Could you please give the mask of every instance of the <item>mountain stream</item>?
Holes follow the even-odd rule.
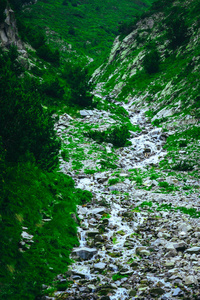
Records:
[[[70,300],[91,299],[111,300],[142,299],[198,299],[195,295],[199,295],[198,285],[200,278],[200,249],[199,245],[200,231],[197,219],[193,219],[177,210],[157,209],[163,204],[167,205],[191,207],[192,200],[195,208],[199,206],[199,198],[197,194],[187,195],[179,191],[172,193],[160,193],[158,181],[149,177],[143,179],[143,188],[138,187],[137,180],[130,178],[129,173],[131,169],[136,174],[138,170],[148,171],[153,166],[158,173],[158,163],[166,154],[162,147],[166,140],[166,136],[162,129],[153,127],[145,115],[143,110],[131,111],[131,103],[124,106],[129,113],[130,119],[133,125],[138,125],[143,128],[141,132],[132,132],[131,146],[115,150],[118,157],[117,163],[118,167],[118,178],[124,178],[119,182],[109,186],[108,181],[114,171],[112,170],[100,171],[93,174],[78,173],[70,170],[70,163],[61,159],[61,167],[62,171],[69,174],[74,178],[77,188],[85,189],[91,191],[94,197],[91,203],[78,207],[78,215],[80,222],[78,233],[80,243],[79,247],[73,249],[71,256],[74,261],[66,274],[71,283],[69,288],[56,292],[54,297],[49,297],[45,299],[66,299]],[[66,114],[61,117],[56,129],[62,137],[69,133],[74,121]],[[96,110],[82,112],[83,117],[75,121],[80,123],[87,121],[93,123],[101,119],[102,112]],[[106,145],[107,153],[112,152],[112,145]],[[62,282],[66,280],[64,275],[59,275],[58,279]],[[79,142],[80,147],[88,147],[88,143]],[[104,121],[109,119],[109,113],[103,116]],[[85,159],[84,163],[86,167],[92,164]],[[170,176],[171,181],[178,185],[178,182]]]

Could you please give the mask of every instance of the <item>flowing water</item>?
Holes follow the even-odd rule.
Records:
[[[80,221],[80,226],[78,229],[78,235],[80,243],[79,247],[73,249],[72,257],[75,261],[71,266],[68,273],[69,279],[73,281],[71,287],[64,292],[58,292],[58,294],[64,297],[59,299],[88,299],[118,300],[135,299],[138,297],[132,287],[137,285],[139,295],[148,290],[149,285],[153,285],[155,289],[151,293],[158,293],[154,296],[140,299],[171,299],[173,292],[179,294],[178,288],[174,288],[168,280],[162,274],[162,269],[160,269],[160,274],[152,272],[154,264],[159,266],[159,260],[151,259],[148,247],[144,246],[143,239],[147,240],[150,244],[152,235],[151,230],[151,225],[147,232],[145,228],[149,213],[140,211],[134,208],[148,197],[151,197],[151,192],[147,192],[136,188],[132,182],[126,178],[127,173],[129,169],[141,169],[151,166],[155,166],[166,154],[162,147],[165,141],[165,137],[161,128],[156,129],[149,123],[144,111],[131,112],[131,103],[123,106],[129,113],[130,119],[133,125],[138,125],[143,128],[141,133],[132,133],[131,141],[132,145],[125,148],[121,148],[116,151],[118,155],[118,163],[122,166],[120,175],[126,177],[124,182],[111,186],[102,183],[110,177],[113,171],[107,172],[105,175],[100,172],[93,175],[83,177],[74,175],[74,179],[76,183],[76,187],[88,190],[92,192],[94,196],[94,201],[84,206],[78,206],[78,214]],[[158,197],[158,193],[151,198]],[[156,222],[156,216],[152,220]],[[140,234],[140,228],[144,229]],[[104,175],[109,177],[104,179]],[[103,179],[98,182],[98,178]]]

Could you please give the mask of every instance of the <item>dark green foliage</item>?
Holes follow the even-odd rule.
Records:
[[[159,53],[155,47],[153,47],[150,51],[146,53],[146,54],[143,61],[143,66],[146,72],[149,74],[157,73],[159,70],[160,57]]]
[[[194,218],[200,218],[200,213],[198,210],[197,212],[195,208],[189,208],[189,209],[185,207],[172,207],[172,203],[168,204],[162,204],[158,206],[157,211],[169,210],[173,210],[175,211],[179,210],[184,213],[189,215]]]
[[[163,117],[160,119],[155,119],[152,123],[153,125],[159,127],[161,123],[166,122],[168,119],[168,117]]]
[[[189,34],[187,25],[186,24],[184,16],[183,18],[184,11],[182,8],[181,11],[178,7],[174,7],[171,12],[171,13],[167,19],[166,18],[167,32],[167,37],[169,40],[170,41],[169,46],[173,50],[187,42],[189,38]]]
[[[59,37],[71,44],[74,50],[76,50],[78,54],[85,54],[90,57],[98,57],[98,61],[93,63],[98,66],[100,62],[103,62],[109,51],[115,37],[118,33],[117,29],[120,23],[125,22],[129,24],[134,20],[134,16],[147,9],[154,0],[138,0],[140,1],[124,0],[119,1],[113,0],[105,1],[100,3],[99,0],[88,1],[66,0],[41,0],[30,6],[31,9],[26,9],[20,12],[20,18],[24,20],[26,24],[30,24],[30,27],[35,28],[48,28],[49,31],[57,33]],[[57,39],[49,41],[53,45],[53,49],[55,49]],[[61,54],[67,58],[68,54],[67,52]]]
[[[194,167],[190,162],[184,161],[180,161],[180,162],[176,164],[171,167],[173,170],[182,171],[191,171],[195,168]]]
[[[108,180],[108,184],[111,185],[117,184],[120,180],[119,178],[112,178]]]
[[[123,23],[119,25],[118,30],[119,34],[123,37],[131,33],[136,27],[136,23],[139,19],[139,15],[135,20],[136,21],[127,22],[123,22]]]
[[[57,139],[54,130],[54,122],[49,112],[41,106],[42,98],[37,89],[39,83],[34,79],[27,76],[19,79],[13,71],[13,65],[9,59],[6,63],[4,55],[0,58],[5,60],[5,65],[1,67],[0,105],[1,114],[0,123],[0,134],[2,137],[3,146],[6,151],[6,160],[14,162],[30,159],[30,157],[46,169],[50,169],[57,166],[58,160],[57,154],[58,154],[60,143]]]
[[[60,54],[58,50],[53,51],[49,45],[45,44],[43,45],[37,49],[37,55],[41,58],[48,62],[53,63],[58,66],[60,61]]]
[[[58,49],[54,50],[46,43],[46,37],[44,31],[38,26],[33,27],[29,25],[27,25],[21,17],[17,17],[17,24],[20,35],[22,39],[23,40],[29,43],[33,48],[37,50],[37,55],[41,58],[48,62],[52,63],[57,66],[59,66],[60,60],[60,54]]]
[[[121,125],[123,126],[117,126],[112,130],[109,133],[108,138],[109,142],[111,142],[114,146],[118,147],[122,147],[131,144],[126,140],[130,137],[130,133],[126,125]]]
[[[5,52],[0,49],[0,70],[2,73],[5,67],[9,68],[11,72],[17,76],[21,75],[23,71],[23,67],[20,64],[17,59],[18,58],[18,54],[17,47],[13,45],[11,45],[9,49],[9,51]],[[4,79],[2,77],[2,83]]]
[[[66,149],[61,152],[61,157],[62,157],[64,161],[68,162],[70,158],[69,153],[70,152]]]
[[[21,37],[24,41],[29,43],[33,48],[37,49],[45,45],[46,39],[44,32],[38,27],[33,27],[29,25],[26,24],[22,18],[18,17],[17,20],[17,26]]]
[[[126,146],[130,144],[128,140],[126,140],[130,137],[130,133],[128,129],[127,125],[120,125],[122,126],[117,126],[110,128],[105,131],[90,130],[90,131],[86,133],[87,136],[95,140],[99,143],[105,142],[110,143],[117,147],[122,147]]]
[[[83,205],[84,204],[89,203],[87,202],[91,202],[93,196],[92,193],[86,190],[76,189],[76,193],[75,191],[77,198],[78,196],[79,202],[79,204]]]
[[[62,98],[64,94],[64,90],[63,89],[60,85],[60,83],[58,79],[58,78],[53,79],[55,80],[50,81],[46,81],[42,84],[41,89],[46,95],[52,98],[56,98],[58,99]]]
[[[76,204],[79,203],[79,196],[74,187],[74,183],[71,178],[61,173],[50,173],[44,172],[32,164],[26,163],[11,167],[7,163],[6,170],[3,175],[4,185],[1,191],[0,204],[1,217],[0,222],[0,244],[1,266],[0,270],[1,286],[0,295],[1,299],[33,299],[41,293],[41,285],[50,283],[58,273],[65,271],[70,261],[69,256],[70,251],[78,242],[76,235],[76,228],[75,223],[71,217],[71,213],[76,211]],[[34,237],[31,240],[26,239],[22,240],[21,234],[23,230],[22,227],[26,227],[26,232]]]
[[[5,20],[5,16],[6,17],[4,12],[6,7],[7,1],[5,0],[0,0],[0,24]]]
[[[65,81],[67,93],[66,91],[66,97],[69,103],[69,104],[73,104],[85,107],[86,106],[91,106],[93,97],[91,93],[93,86],[91,82],[89,82],[90,78],[87,68],[84,68],[78,64],[73,64],[69,62],[67,63],[66,63],[62,72],[62,77]]]
[[[101,164],[101,169],[117,169],[117,165],[109,160],[109,158],[105,159],[104,159],[99,162],[100,166]]]
[[[113,281],[122,280],[120,279],[125,278],[129,276],[127,275],[123,275],[119,273],[117,273],[113,275],[112,278]]]
[[[164,8],[168,6],[174,2],[174,0],[156,0],[158,1],[154,1],[152,5],[151,9],[157,11],[161,11],[159,10],[163,11],[163,7]]]
[[[21,10],[24,4],[29,4],[34,3],[34,0],[9,0],[9,2],[13,9],[17,10]]]

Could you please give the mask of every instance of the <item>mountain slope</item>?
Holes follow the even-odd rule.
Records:
[[[200,108],[199,95],[200,87],[198,78],[200,69],[199,42],[199,14],[200,6],[197,0],[179,2],[173,1],[159,1],[155,2],[152,8],[145,17],[137,22],[133,31],[122,40],[119,35],[115,40],[108,61],[104,64],[94,73],[93,77],[97,84],[96,92],[108,97],[114,101],[129,103],[133,110],[138,110],[143,109],[151,119],[154,125],[161,126],[167,131],[176,132],[176,136],[171,137],[171,148],[178,147],[177,154],[170,159],[171,167],[181,167],[181,164],[186,164],[186,169],[195,165],[199,166],[198,151]],[[189,156],[180,155],[182,138],[185,140],[185,149]]]
[[[53,43],[55,47],[64,52],[67,47],[68,49],[68,44],[72,44],[74,50],[80,53],[88,55],[93,58],[100,56],[105,52],[107,53],[118,31],[118,27],[121,23],[132,21],[133,17],[139,14],[148,8],[154,0],[139,0],[135,1],[129,0],[125,0],[117,1],[113,0],[109,1],[107,0],[100,3],[96,0],[92,1],[84,0],[79,1],[75,0],[71,1],[55,0],[57,1],[38,1],[34,5],[26,6],[20,18],[23,18],[23,22],[32,26],[38,26],[46,31],[49,38],[49,42]]]

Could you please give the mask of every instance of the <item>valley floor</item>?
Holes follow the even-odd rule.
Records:
[[[61,283],[65,282],[66,276],[71,283],[68,289],[58,290],[53,297],[47,299],[66,299],[70,300],[87,299],[115,300],[136,299],[200,299],[199,285],[200,281],[200,236],[199,211],[200,207],[199,188],[199,179],[186,172],[172,172],[160,169],[159,163],[167,153],[162,149],[168,135],[160,128],[153,127],[145,116],[144,111],[131,111],[131,106],[126,105],[132,125],[138,125],[142,130],[138,132],[131,132],[131,139],[132,145],[122,148],[114,149],[112,145],[104,143],[99,144],[85,136],[84,132],[92,127],[102,130],[116,122],[108,111],[99,110],[81,111],[82,118],[73,119],[66,114],[61,116],[57,125],[57,132],[62,138],[65,155],[61,159],[61,172],[71,175],[75,181],[77,188],[85,189],[93,192],[93,202],[78,207],[78,214],[80,225],[78,232],[80,243],[78,248],[73,249],[72,256],[74,262],[66,274],[57,276]]]

